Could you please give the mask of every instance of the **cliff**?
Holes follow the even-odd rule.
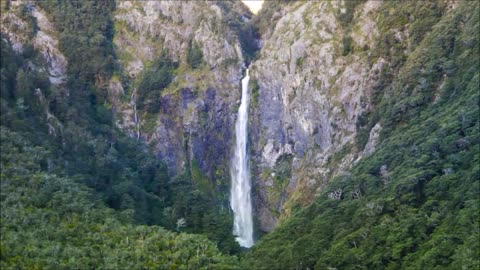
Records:
[[[461,3],[456,0],[422,3],[408,2],[402,6],[380,1],[267,2],[261,12],[255,17],[238,1],[117,1],[111,12],[112,36],[115,71],[111,74],[96,73],[96,86],[104,97],[103,105],[113,113],[115,125],[135,139],[146,143],[159,159],[166,162],[172,176],[187,172],[197,176],[199,183],[206,179],[220,197],[228,198],[229,166],[233,142],[233,126],[240,96],[240,80],[246,63],[250,63],[252,100],[250,111],[250,147],[255,215],[261,231],[270,232],[281,221],[313,201],[334,177],[350,175],[352,166],[375,153],[377,146],[392,129],[385,101],[398,96],[394,79],[403,74],[411,62],[425,36],[444,18],[452,15]],[[30,44],[44,57],[39,67],[49,74],[50,82],[62,88],[68,64],[58,40],[58,31],[48,19],[50,15],[32,2],[26,5],[36,22],[34,27],[19,9],[22,1],[14,1],[11,11],[2,16],[2,34],[19,54]],[[448,69],[437,82],[427,85],[420,79],[418,89],[431,89],[430,95],[411,102],[423,107],[429,102],[438,102],[440,89],[445,86]],[[408,110],[390,103],[401,115]],[[55,114],[47,110],[46,115],[53,119]],[[59,124],[51,123],[52,133]],[[257,45],[262,48],[256,53]]]
[[[300,209],[307,205],[323,190],[333,177],[350,174],[350,168],[361,160],[373,154],[382,136],[387,116],[378,105],[382,99],[388,99],[391,94],[387,92],[393,79],[397,77],[407,62],[409,55],[413,53],[426,35],[442,18],[450,15],[460,3],[453,1],[444,1],[436,3],[418,3],[408,2],[403,6],[377,1],[328,1],[322,2],[290,2],[268,3],[257,19],[263,32],[262,47],[251,67],[255,82],[252,86],[257,97],[254,104],[251,137],[256,190],[256,208],[261,230],[271,231],[278,222],[291,214],[294,209]]]
[[[118,126],[143,140],[150,145],[159,158],[166,161],[172,174],[177,174],[194,166],[198,166],[201,172],[210,180],[220,185],[228,185],[227,177],[236,105],[240,95],[239,82],[242,75],[243,57],[239,41],[233,29],[227,25],[227,19],[242,20],[241,12],[246,11],[229,3],[202,2],[118,1],[114,17],[116,31],[114,42],[122,72],[119,79],[115,77],[110,81],[110,99],[116,110]],[[139,96],[138,89],[157,59],[162,58],[162,54],[176,63],[173,79],[165,89],[158,89],[158,94],[153,95],[154,99]],[[146,103],[157,103],[159,111],[137,108],[138,98],[146,99]],[[188,55],[197,50],[200,56],[198,66],[188,63]]]

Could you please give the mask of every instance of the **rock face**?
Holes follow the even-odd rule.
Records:
[[[385,71],[395,65],[388,58],[372,54],[377,48],[382,31],[379,11],[386,4],[375,0],[352,4],[348,1],[318,1],[274,3],[276,8],[265,28],[260,43],[263,47],[250,65],[251,85],[250,127],[249,135],[255,215],[261,231],[270,231],[284,218],[300,207],[307,205],[333,176],[347,174],[350,167],[361,159],[369,156],[376,150],[383,127],[377,122],[365,128],[364,121],[368,114],[375,110],[375,90],[382,87]],[[108,83],[108,103],[114,112],[117,126],[132,136],[146,142],[161,160],[165,160],[173,176],[189,170],[197,170],[222,189],[224,198],[228,198],[229,173],[228,169],[232,152],[233,130],[241,92],[240,82],[245,60],[239,40],[238,25],[243,26],[251,15],[238,1],[117,1],[113,19],[115,26],[114,43],[118,69]],[[40,51],[46,64],[44,68],[53,84],[62,84],[68,62],[58,48],[57,34],[46,14],[32,3],[24,1],[12,1],[13,11],[26,3],[39,28],[31,33],[27,21],[12,11],[1,17],[1,31],[18,53],[22,52],[32,39],[32,46]],[[163,54],[177,63],[172,82],[156,96],[147,102],[159,104],[159,111],[151,112],[136,105],[141,96],[139,87],[145,75]],[[390,29],[393,39],[380,42],[395,42],[395,49],[408,51],[411,47],[408,28],[402,26]],[[197,46],[203,55],[201,64],[196,68],[187,62],[191,46]],[[457,3],[450,0],[447,9],[454,9]],[[360,131],[363,135],[363,143],[359,143]]]
[[[36,19],[39,29],[36,34],[33,40],[33,44],[36,49],[42,52],[43,57],[47,63],[47,70],[49,75],[49,79],[52,84],[58,85],[63,83],[65,79],[65,75],[67,66],[67,62],[65,57],[58,48],[59,40],[55,37],[57,33],[52,25],[43,12],[39,11],[35,6],[32,6],[32,16]]]
[[[241,10],[225,10],[221,2],[183,1],[118,1],[114,18],[116,33],[114,40],[121,67],[130,84],[126,85],[119,85],[118,80],[110,82],[111,101],[117,109],[117,125],[131,134],[145,140],[152,148],[160,159],[164,159],[173,175],[193,167],[198,167],[203,174],[214,183],[225,185],[229,183],[228,172],[232,141],[232,133],[236,109],[235,105],[240,97],[239,83],[242,76],[243,55],[237,36],[225,22],[227,16],[240,16]],[[172,61],[178,62],[179,66],[172,82],[167,89],[163,90],[158,100],[150,100],[160,104],[158,113],[150,113],[136,109],[137,87],[145,71],[164,51]],[[192,44],[197,44],[203,55],[203,64],[195,70],[187,65],[188,51]],[[128,99],[122,99],[122,95],[126,95]]]
[[[279,219],[297,205],[302,206],[310,202],[317,190],[323,186],[332,175],[343,172],[356,160],[363,149],[354,149],[357,118],[370,109],[368,92],[385,62],[381,58],[371,67],[365,52],[342,55],[342,36],[351,36],[358,41],[357,47],[372,46],[376,33],[375,22],[369,19],[379,4],[373,1],[365,4],[355,16],[354,31],[347,31],[337,17],[343,6],[336,2],[288,4],[281,12],[281,17],[268,35],[262,40],[263,46],[258,59],[251,64],[252,75],[259,85],[257,97],[252,99],[251,147],[256,216],[262,231],[270,231],[275,227]],[[178,174],[195,166],[211,181],[220,185],[229,185],[228,171],[233,137],[233,126],[238,105],[243,57],[236,33],[225,24],[225,11],[216,2],[150,1],[145,2],[119,1],[114,19],[116,28],[115,44],[124,73],[132,83],[121,88],[116,81],[110,83],[112,102],[117,109],[118,125],[128,132],[146,141],[160,158],[166,162],[172,174]],[[163,50],[170,58],[180,63],[179,71],[170,86],[164,90],[158,100],[160,111],[154,115],[137,109],[135,102],[138,98],[136,87],[143,74]],[[201,49],[205,63],[203,67],[193,70],[185,65],[189,47],[196,42]],[[332,158],[338,152],[343,152],[343,156],[337,159],[332,170]],[[122,92],[130,98],[121,103]],[[370,148],[375,148],[373,139]]]
[[[237,64],[241,63],[242,55],[238,41],[233,33],[224,23],[224,14],[222,10],[215,2],[177,1],[118,1],[115,21],[117,33],[115,39],[115,44],[123,57],[122,61],[125,71],[133,77],[143,70],[144,66],[160,54],[165,49],[174,60],[185,60],[189,46],[192,41],[200,44],[205,60],[210,68],[216,68],[224,64],[226,60]]]
[[[241,92],[240,81],[243,76],[244,58],[236,30],[228,24],[232,22],[238,23],[246,21],[251,15],[246,7],[235,1],[117,1],[116,8],[112,18],[115,28],[114,44],[118,68],[113,76],[107,82],[106,104],[114,111],[116,125],[133,137],[146,142],[160,159],[165,160],[173,176],[188,170],[196,170],[214,183],[223,186],[222,190],[228,191],[229,179],[229,166],[233,140],[232,132]],[[50,15],[38,7],[35,1],[9,1],[9,10],[2,10],[7,4],[2,2],[1,35],[19,54],[30,48],[36,49],[43,58],[41,63],[30,63],[31,67],[41,70],[48,74],[51,83],[57,85],[63,84],[68,64],[59,47],[59,35],[55,24],[49,20]],[[158,90],[161,94],[147,102],[160,104],[158,112],[153,113],[136,107],[139,96],[138,86],[152,65],[164,54],[178,65],[173,75],[173,80],[166,89]],[[198,46],[202,55],[201,64],[197,67],[192,67],[187,60],[188,54],[193,45]],[[43,96],[40,90],[37,94],[40,100]],[[47,117],[55,117],[47,111]]]
[[[370,98],[371,89],[378,79],[383,66],[387,64],[381,57],[372,64],[369,60],[369,50],[364,48],[373,48],[378,32],[374,14],[382,3],[378,1],[369,1],[356,7],[352,21],[346,26],[339,17],[347,11],[342,2],[321,2],[293,3],[286,5],[282,11],[284,15],[278,21],[264,43],[258,59],[251,65],[252,73],[259,85],[258,103],[254,111],[256,119],[251,122],[254,126],[253,145],[255,172],[256,207],[261,231],[269,231],[274,228],[279,218],[286,216],[293,208],[307,204],[332,176],[344,173],[356,159],[373,151],[377,139],[373,138],[369,141],[367,149],[357,149],[355,141],[357,132],[357,122],[360,116],[372,109]],[[280,166],[287,166],[288,176],[276,174]],[[355,51],[349,52],[344,40],[350,40]],[[378,138],[378,126],[372,133],[372,137]]]
[[[35,6],[35,3],[30,1],[13,1],[11,11],[2,16],[0,32],[5,33],[14,50],[19,53],[23,52],[25,48],[31,45],[40,52],[43,58],[44,64],[34,68],[41,69],[47,73],[51,83],[58,86],[64,82],[67,65],[67,61],[65,57],[59,49],[58,33],[54,28],[52,24],[47,17],[44,11]],[[26,20],[28,16],[32,16],[36,22],[36,26],[33,30],[31,24]],[[25,9],[25,19],[16,14],[21,14],[20,9]]]
[[[58,33],[48,18],[46,12],[35,5],[34,1],[12,1],[9,11],[3,11],[1,18],[0,31],[3,37],[12,47],[17,54],[29,54],[33,50],[37,50],[41,56],[34,60],[30,59],[28,63],[28,67],[41,73],[46,74],[51,84],[62,89],[66,79],[66,72],[68,63],[64,55],[59,48]],[[48,128],[48,133],[52,136],[56,136],[63,131],[63,125],[50,110],[42,89],[36,88],[32,93],[37,97],[45,117]],[[34,20],[35,26],[31,25]],[[68,89],[66,93],[68,96]]]

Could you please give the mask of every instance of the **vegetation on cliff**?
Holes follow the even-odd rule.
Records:
[[[91,189],[71,178],[58,176],[44,169],[49,159],[49,151],[41,146],[35,146],[19,133],[12,132],[7,128],[1,126],[0,133],[2,145],[1,166],[1,225],[0,268],[5,269],[17,268],[26,269],[48,268],[53,269],[63,268],[74,269],[94,268],[103,269],[182,269],[186,266],[196,269],[238,269],[236,257],[223,256],[214,243],[203,236],[168,231],[158,226],[133,225],[135,211],[131,209],[116,211],[106,207],[99,196]]]
[[[64,267],[77,268],[82,264],[107,268],[127,267],[174,268],[183,265],[228,268],[237,259],[229,259],[223,264],[216,245],[225,253],[236,253],[239,248],[231,233],[231,218],[229,212],[220,210],[217,199],[195,184],[190,174],[172,178],[163,162],[156,159],[143,143],[128,137],[114,125],[112,112],[106,99],[107,92],[105,81],[118,68],[108,64],[115,56],[111,47],[109,9],[90,3],[44,1],[40,6],[46,10],[59,30],[59,45],[69,61],[66,84],[54,85],[49,82],[47,73],[40,68],[46,64],[39,51],[33,49],[17,54],[2,33],[1,46],[1,95],[0,99],[2,135],[2,216],[2,265],[8,267]],[[164,57],[146,74],[139,90],[143,95],[160,90],[170,83],[174,64]],[[204,233],[214,242],[203,237],[172,233],[156,226],[148,227],[139,225],[156,225],[178,232]],[[107,245],[111,256],[121,256],[123,260],[101,261]],[[26,9],[25,18],[31,18],[31,7],[24,5],[21,9]],[[96,61],[83,61],[77,57],[88,57]],[[77,23],[63,25],[64,20]],[[90,248],[93,240],[98,246]],[[71,207],[65,204],[78,204]],[[162,250],[168,253],[160,255]],[[103,42],[92,42],[99,39]]]
[[[479,268],[479,196],[480,188],[479,87],[480,83],[478,34],[479,30],[479,4],[471,2],[462,4],[451,14],[445,16],[434,25],[429,33],[423,28],[424,39],[400,64],[398,76],[385,83],[373,121],[379,121],[386,127],[381,135],[382,140],[375,153],[354,166],[350,174],[337,177],[310,206],[297,212],[274,231],[260,240],[247,256],[244,265],[258,269],[474,269]],[[432,16],[416,19],[416,24],[431,20]],[[412,42],[418,42],[417,35],[412,35]]]
[[[184,168],[174,176],[143,141],[128,136],[115,125],[115,110],[109,100],[109,81],[112,76],[127,80],[113,45],[115,30],[112,15],[116,7],[116,1],[48,1],[35,2],[55,27],[60,50],[68,61],[64,84],[55,84],[50,81],[45,56],[31,44],[25,44],[21,52],[16,51],[8,33],[1,33],[0,84],[0,218],[0,268],[200,269],[479,269],[479,246],[480,142],[479,3],[464,1],[450,11],[447,2],[406,2],[401,5],[387,1],[376,11],[379,33],[376,46],[357,48],[351,34],[356,30],[349,28],[357,10],[365,1],[347,1],[346,10],[334,14],[345,32],[339,49],[344,57],[366,52],[372,64],[382,57],[390,65],[380,72],[382,77],[372,91],[372,109],[360,117],[357,126],[356,148],[363,149],[368,141],[370,130],[379,123],[383,126],[375,153],[357,162],[350,171],[331,180],[308,207],[293,207],[292,215],[271,233],[263,236],[251,250],[243,252],[232,236],[232,218],[228,201],[228,179],[222,178],[219,165],[212,181],[202,171],[202,161],[186,157]],[[200,82],[211,71],[202,45],[192,40],[179,64],[165,52],[149,61],[135,82],[138,92],[137,107],[153,117],[165,106],[157,100],[175,84],[175,76],[184,69],[199,76],[192,78]],[[242,17],[236,2],[221,1],[217,4],[224,13],[223,22],[233,29],[247,63],[256,60],[260,35],[267,39],[282,16],[283,8],[293,3],[286,1],[268,1],[257,17]],[[289,186],[296,157],[289,153],[282,156],[272,170],[262,172],[272,177],[272,192],[267,195],[279,202]],[[13,5],[10,0],[1,3],[2,12],[13,12],[26,23],[27,36],[33,39],[40,30],[29,3]],[[200,120],[210,122],[207,110],[223,110],[221,106],[215,107],[215,90],[202,81],[211,102],[207,105],[198,103]],[[208,141],[222,140],[231,135],[216,133],[220,122],[212,123]],[[259,106],[260,87],[256,78],[252,83],[252,107]],[[194,134],[174,134],[184,141],[179,150],[191,155],[188,148]],[[192,100],[196,89],[178,89],[172,99],[182,95]],[[307,55],[294,60],[299,69],[306,65]],[[218,153],[210,149],[200,149],[213,159]],[[408,34],[408,42],[397,42],[404,32]],[[171,115],[168,121],[175,122],[179,116]],[[198,113],[189,107],[185,114]],[[229,118],[229,111],[224,110],[222,117]],[[227,66],[237,62],[226,59]]]

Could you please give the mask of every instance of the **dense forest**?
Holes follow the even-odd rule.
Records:
[[[385,126],[381,145],[374,155],[359,162],[352,170],[350,175],[340,176],[308,207],[300,210],[272,233],[261,239],[247,256],[244,265],[258,269],[330,269],[334,266],[339,269],[476,269],[479,265],[480,244],[479,239],[480,212],[479,203],[480,156],[479,117],[480,94],[479,51],[478,34],[480,30],[478,3],[470,3],[461,7],[451,16],[439,21],[430,34],[426,34],[427,27],[422,29],[425,36],[408,59],[394,59],[400,66],[399,76],[386,81],[384,86],[386,94],[378,99],[380,110],[366,119],[382,119]],[[444,69],[448,75],[439,93],[441,101],[428,106],[433,97],[430,89],[439,85]],[[393,24],[403,16],[399,14],[385,18],[387,23]],[[403,9],[414,14],[416,8],[414,4]]]
[[[234,259],[223,260],[217,247],[226,254],[238,253],[239,247],[231,233],[232,216],[217,206],[225,202],[211,195],[193,182],[191,172],[187,171],[175,177],[170,177],[166,166],[151,153],[146,145],[128,136],[113,125],[112,113],[106,106],[106,90],[97,82],[118,71],[113,63],[111,10],[114,6],[113,0],[103,3],[70,1],[64,2],[44,1],[37,4],[53,15],[51,19],[58,25],[60,45],[69,62],[65,87],[50,84],[47,72],[30,68],[45,65],[41,56],[31,45],[20,55],[14,52],[2,34],[1,63],[2,190],[2,237],[1,260],[2,268],[60,267],[77,268],[83,265],[98,266],[109,269],[130,265],[135,268],[145,265],[151,268],[190,264],[189,257],[199,262],[190,265],[216,265],[218,260],[219,269],[233,265]],[[172,62],[166,58],[165,64],[160,63],[158,74],[148,75],[140,89],[147,92],[161,82],[148,82],[149,78],[167,80],[161,68]],[[171,253],[172,258],[145,262],[140,258],[152,258],[164,249]],[[36,24],[26,4],[19,15]],[[178,234],[179,231],[204,234],[213,242],[194,236]],[[128,244],[129,236],[133,243],[141,244],[145,251],[141,251]],[[145,225],[157,225],[175,232],[168,232],[159,227],[145,227]],[[107,247],[122,253],[114,254],[103,249]],[[102,254],[107,254],[121,257],[106,259]],[[65,243],[73,243],[71,248],[64,247]],[[143,247],[143,240],[150,245]],[[127,245],[128,250],[119,245]]]
[[[378,15],[383,23],[372,59],[383,57],[393,64],[372,93],[375,110],[365,114],[358,123],[357,144],[363,149],[374,124],[381,122],[383,127],[377,151],[352,166],[349,174],[337,176],[304,208],[298,207],[270,233],[262,236],[251,250],[242,249],[232,234],[233,218],[228,199],[228,188],[216,186],[202,173],[198,164],[190,162],[180,173],[172,174],[167,165],[143,140],[130,136],[115,124],[114,110],[108,100],[108,80],[115,75],[126,83],[130,83],[119,62],[113,41],[116,31],[113,19],[117,3],[113,0],[91,1],[63,1],[49,0],[35,2],[36,7],[45,11],[58,33],[59,48],[68,61],[65,83],[51,83],[42,52],[27,43],[20,53],[14,49],[7,33],[0,32],[1,51],[0,66],[0,105],[1,179],[0,269],[78,269],[89,268],[112,269],[478,269],[480,265],[480,135],[480,69],[479,23],[480,6],[478,2],[463,2],[446,17],[441,5],[409,2],[401,7],[395,2],[384,3]],[[161,102],[155,102],[172,83],[185,64],[192,73],[207,69],[200,44],[191,41],[183,60],[173,59],[165,49],[138,79],[137,107],[151,115],[161,111]],[[259,57],[260,39],[279,18],[282,7],[289,5],[288,1],[268,2],[258,15],[250,20],[229,21],[241,44],[245,62],[250,63]],[[12,12],[28,24],[26,36],[33,37],[39,31],[32,5],[25,3],[14,7],[9,0],[1,2],[2,14]],[[395,28],[409,20],[411,47],[408,57],[402,54],[405,48],[394,46],[395,35],[385,29]],[[356,7],[365,1],[352,1],[343,20],[347,26]],[[342,54],[351,54],[355,50],[345,38]],[[224,10],[232,7],[219,3]]]

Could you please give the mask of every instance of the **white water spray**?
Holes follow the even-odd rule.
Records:
[[[248,90],[249,72],[247,68],[246,75],[242,80],[242,91],[241,104],[239,108],[238,115],[235,127],[236,137],[236,142],[234,154],[232,161],[230,170],[232,182],[231,188],[230,203],[234,213],[234,225],[233,232],[236,237],[236,241],[243,247],[249,248],[254,245],[253,234],[253,221],[252,214],[250,173],[249,171],[247,149],[247,130],[248,118],[249,96]]]

